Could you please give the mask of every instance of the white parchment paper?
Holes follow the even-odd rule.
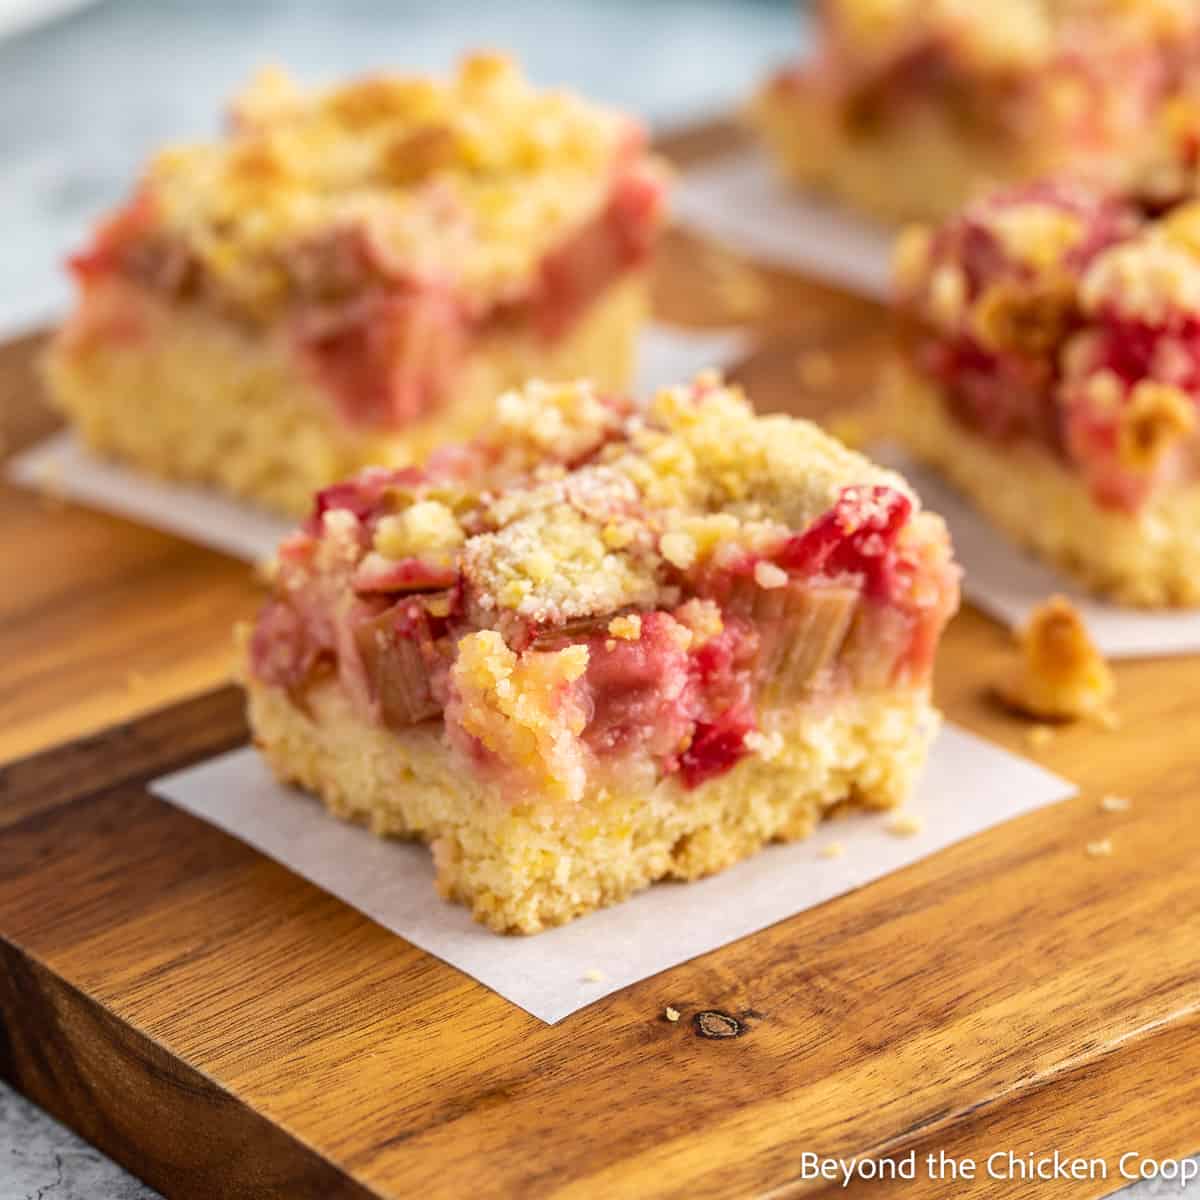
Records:
[[[967,596],[982,609],[1015,629],[1024,622],[1033,606],[1055,592],[1069,596],[1078,608],[1101,652],[1110,657],[1146,657],[1188,654],[1200,651],[1200,610],[1148,611],[1120,607],[1092,597],[1064,573],[1021,549],[995,528],[933,470],[913,460],[903,449],[891,445],[871,447],[870,456],[900,472],[911,482],[925,506],[941,514],[948,522],[957,558],[964,568],[963,588]]]
[[[761,149],[754,148],[730,154],[682,174],[672,198],[672,216],[681,224],[744,255],[768,264],[803,272],[876,299],[884,299],[888,296],[891,246],[895,232],[814,195],[807,195],[779,179]]]
[[[468,974],[543,1021],[553,1024],[601,997],[863,885],[989,827],[1072,795],[1074,786],[1039,767],[953,726],[939,734],[918,790],[905,811],[922,821],[920,832],[906,837],[887,831],[887,815],[857,815],[829,822],[806,842],[773,847],[723,873],[691,884],[659,884],[625,902],[532,937],[500,937],[475,924],[464,908],[442,901],[434,891],[430,853],[420,845],[382,840],[326,814],[317,801],[277,783],[255,750],[246,747],[153,782],[152,792],[236,836],[423,949]],[[836,840],[845,847],[842,857],[822,858],[821,848]]]
[[[156,479],[92,455],[70,431],[59,433],[10,460],[7,476],[22,485],[50,487],[55,493],[146,524],[252,562],[268,556],[294,523],[206,488]],[[661,387],[685,381],[704,367],[730,367],[748,351],[751,342],[744,331],[735,329],[695,330],[652,324],[642,333],[635,393],[643,396]]]

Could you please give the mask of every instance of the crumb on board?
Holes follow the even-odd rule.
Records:
[[[664,1011],[667,1021],[674,1023],[679,1021],[681,1013],[673,1007],[667,1006]]]
[[[583,974],[583,981],[588,982],[603,982],[606,977],[603,971],[594,967],[586,970]]]
[[[253,566],[255,577],[261,584],[268,585],[273,583],[278,573],[279,564],[276,554],[270,554],[255,561]]]
[[[836,366],[832,355],[826,350],[810,350],[802,353],[796,359],[796,373],[801,384],[808,388],[821,389],[830,387],[836,379]]]
[[[1115,682],[1110,668],[1094,644],[1078,611],[1070,601],[1061,595],[1056,595],[1034,608],[1027,623],[1017,634],[1022,662],[1013,677],[999,689],[1002,699],[1018,711],[1034,718],[1068,720],[1107,712],[1115,691]]]
[[[1114,794],[1107,794],[1101,798],[1099,806],[1102,811],[1109,813],[1129,812],[1132,808],[1132,801],[1126,797]]]
[[[1050,726],[1040,723],[1032,726],[1028,731],[1026,737],[1030,746],[1035,749],[1044,749],[1052,743],[1056,735],[1054,729]]]
[[[718,299],[730,316],[742,318],[750,318],[761,315],[767,308],[769,300],[768,288],[757,270],[719,247],[708,245],[701,259],[701,267],[710,280]]]
[[[1111,838],[1104,838],[1097,840],[1088,842],[1086,846],[1086,852],[1089,857],[1110,857],[1113,853],[1113,843]]]
[[[843,843],[839,841],[833,841],[822,846],[818,852],[818,856],[823,859],[836,859],[842,857],[845,853],[845,847]]]
[[[897,836],[914,836],[923,829],[924,823],[922,818],[914,814],[901,813],[893,818],[887,825],[888,831]]]

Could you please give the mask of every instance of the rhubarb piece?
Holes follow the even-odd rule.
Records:
[[[906,798],[937,721],[928,693],[935,645],[957,601],[958,576],[941,519],[923,510],[903,480],[846,449],[807,422],[754,415],[739,393],[708,374],[688,386],[664,390],[644,409],[585,384],[533,384],[499,398],[494,426],[470,444],[441,451],[422,468],[370,470],[319,494],[309,521],[280,548],[271,597],[246,644],[245,669],[255,741],[280,775],[316,792],[340,815],[362,819],[380,833],[419,837],[432,844],[440,889],[496,931],[536,931],[622,898],[660,878],[696,878],[743,858],[771,840],[802,837],[839,805],[890,808]]]
[[[591,377],[607,389],[627,386],[645,299],[647,266],[663,220],[665,175],[635,121],[562,92],[538,91],[501,55],[475,54],[448,80],[379,75],[308,93],[277,72],[265,72],[235,101],[226,135],[217,142],[168,148],[152,159],[130,201],[102,224],[90,246],[71,260],[80,300],[50,351],[47,376],[56,402],[93,448],[159,474],[211,483],[298,516],[312,493],[365,465],[415,463],[440,443],[468,438],[489,422],[495,395],[528,379]]]
[[[1021,663],[1013,678],[1001,689],[1003,699],[1022,713],[1039,719],[1068,720],[1094,716],[1108,711],[1115,692],[1115,682],[1107,663],[1094,645],[1083,621],[1075,607],[1063,596],[1054,596],[1034,610],[1019,636]]]
[[[827,0],[817,7],[816,49],[812,57],[774,75],[752,100],[750,116],[786,177],[806,187],[824,189],[849,206],[889,221],[945,218],[984,188],[1060,172],[1111,187],[1129,187],[1146,180],[1148,129],[1170,125],[1157,160],[1174,163],[1189,123],[1178,102],[1200,59],[1200,11],[1188,0],[1011,0],[1001,4],[918,0]],[[1180,186],[1179,174],[1160,168],[1159,190]]]
[[[1160,210],[1071,181],[1034,183],[988,195],[937,228],[915,228],[901,237],[896,253],[896,293],[905,336],[889,390],[896,427],[915,452],[938,467],[997,525],[1066,569],[1098,593],[1128,604],[1153,607],[1200,605],[1200,204],[1188,202]]]

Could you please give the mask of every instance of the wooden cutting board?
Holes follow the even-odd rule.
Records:
[[[838,1183],[805,1181],[802,1155],[920,1154],[923,1166],[904,1196],[1028,1196],[1030,1184],[985,1176],[991,1153],[1104,1157],[1109,1177],[1055,1182],[1055,1196],[1098,1197],[1120,1186],[1120,1154],[1172,1157],[1197,1150],[1200,1091],[1200,672],[1195,658],[1118,665],[1120,730],[1066,729],[1036,756],[1080,785],[1080,798],[1027,816],[834,901],[615,994],[551,1028],[225,835],[149,796],[145,781],[245,740],[239,697],[226,680],[230,622],[253,611],[257,590],[248,567],[131,523],[1,486],[0,699],[0,899],[0,1074],[170,1197],[703,1197],[844,1192]],[[698,323],[753,319],[765,343],[738,373],[761,406],[829,416],[866,395],[887,334],[879,309],[792,277],[749,270],[677,233],[662,258],[658,303],[661,314]],[[1013,658],[1008,635],[969,607],[951,625],[938,668],[937,697],[954,721],[1027,755],[1026,726],[991,703],[988,689]],[[10,452],[50,428],[31,369],[37,338],[0,349],[0,415]],[[929,1176],[924,1154],[977,1160],[976,1183]],[[720,132],[676,143],[682,156],[720,144]],[[1104,793],[1131,797],[1129,813],[1101,812]],[[1089,857],[1086,844],[1108,836],[1112,857]],[[877,1198],[898,1189],[872,1182],[856,1189]]]

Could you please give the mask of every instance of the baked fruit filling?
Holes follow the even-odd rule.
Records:
[[[476,54],[448,82],[378,75],[318,93],[304,92],[282,73],[265,71],[235,103],[222,141],[167,149],[152,161],[133,199],[102,226],[90,247],[71,260],[82,300],[63,337],[62,354],[86,355],[99,341],[129,346],[156,335],[146,307],[153,302],[205,313],[251,334],[269,332],[285,346],[298,371],[324,395],[338,420],[349,429],[401,430],[449,399],[471,349],[488,335],[521,329],[549,349],[571,332],[598,297],[645,265],[662,222],[664,171],[647,153],[645,133],[633,120],[562,93],[536,91],[503,56]]]
[[[1116,186],[1127,183],[1149,128],[1182,89],[1200,54],[1200,14],[1188,0],[1018,0],[1000,5],[894,0],[827,0],[820,8],[815,56],[774,76],[753,104],[757,121],[786,164],[810,182],[824,183],[852,202],[887,216],[935,216],[950,211],[982,186],[1062,170]],[[897,187],[887,190],[885,171],[872,169],[871,160],[897,173]],[[906,169],[925,172],[925,191],[906,176]],[[822,154],[804,150],[814,136],[824,145]]]
[[[504,57],[476,53],[447,80],[377,75],[317,92],[303,91],[279,72],[266,72],[234,103],[226,135],[214,142],[166,149],[151,161],[131,202],[110,219],[74,263],[81,301],[50,347],[45,364],[50,394],[90,448],[161,476],[210,484],[295,517],[305,513],[314,492],[369,465],[418,463],[438,445],[467,440],[490,423],[496,396],[530,378],[591,378],[612,391],[628,387],[647,306],[648,262],[663,220],[664,170],[647,152],[644,130],[627,117],[561,92],[536,90]]]
[[[625,802],[629,865],[666,833],[636,830],[638,822],[730,821],[706,811],[719,786],[744,787],[788,745],[875,703],[896,707],[877,732],[905,743],[872,763],[860,745],[848,775],[780,770],[793,811],[746,838],[746,846],[684,866],[680,831],[617,883],[575,846],[570,861],[591,881],[541,892],[523,871],[490,883],[487,914],[461,863],[471,856],[441,822],[402,821],[404,832],[434,841],[442,868],[459,872],[445,886],[498,928],[540,928],[667,874],[704,874],[777,836],[799,835],[836,802],[889,806],[904,798],[930,735],[929,679],[938,637],[958,601],[958,576],[940,518],[924,513],[902,480],[847,450],[804,421],[755,417],[737,391],[706,375],[639,408],[581,384],[534,384],[499,399],[495,429],[472,443],[436,452],[421,468],[372,469],[319,494],[310,519],[278,552],[272,594],[248,640],[247,679],[257,738],[279,771],[331,797],[325,769],[301,769],[283,749],[277,712],[311,722],[318,740],[328,713],[376,731],[402,757],[424,736],[478,806],[472,821],[495,822],[499,811],[578,834],[582,817]],[[806,754],[839,756],[845,749],[824,743]]]
[[[937,227],[910,227],[897,242],[894,268],[901,348],[889,384],[896,430],[917,455],[934,464],[999,527],[1068,571],[1099,595],[1144,608],[1200,605],[1200,203],[1168,195],[1181,176],[1147,169],[1138,188],[1117,193],[1062,179],[1020,185],[980,198]]]
[[[1200,479],[1200,206],[1189,202],[1155,215],[1138,204],[1065,183],[1039,183],[988,196],[937,230],[914,229],[902,236],[897,253],[898,298],[907,329],[908,354],[916,372],[937,385],[943,407],[962,428],[996,446],[1033,443],[1081,481],[1095,505],[1114,512],[1137,514],[1158,495]]]

